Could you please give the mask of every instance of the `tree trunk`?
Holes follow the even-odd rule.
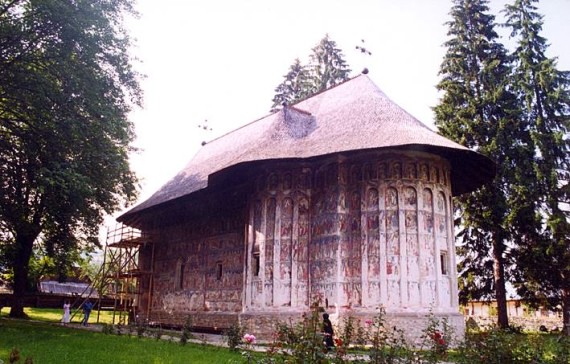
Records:
[[[568,289],[563,289],[562,296],[562,300],[563,320],[563,334],[566,336],[570,336],[570,288]]]
[[[26,229],[26,231],[16,233],[16,252],[13,263],[14,274],[13,281],[13,295],[10,313],[10,317],[25,317],[24,310],[24,300],[27,289],[28,274],[29,264],[32,253],[34,241],[39,235],[30,229]]]
[[[495,291],[497,306],[497,324],[499,328],[504,329],[508,328],[509,324],[507,310],[507,303],[505,283],[504,258],[503,257],[503,247],[501,243],[495,242],[493,250],[494,268]]]

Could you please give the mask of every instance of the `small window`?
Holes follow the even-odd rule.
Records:
[[[184,279],[185,263],[180,259],[179,259],[176,264],[175,277],[174,283],[175,287],[175,290],[182,290],[184,285]]]
[[[441,251],[440,254],[440,259],[441,271],[442,275],[448,275],[449,271],[448,256],[447,251]]]
[[[257,277],[258,275],[259,277],[260,269],[260,257],[259,253],[254,253],[253,258],[253,275]]]
[[[222,276],[223,268],[221,260],[216,263],[216,279],[218,280],[222,280]]]
[[[185,265],[183,262],[180,266],[180,272],[178,286],[179,289],[183,289],[184,285],[184,281]]]

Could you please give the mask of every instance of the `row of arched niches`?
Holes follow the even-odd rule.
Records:
[[[402,308],[434,306],[447,307],[454,305],[452,288],[455,284],[451,210],[451,193],[449,164],[441,158],[423,153],[402,155],[381,155],[377,162],[334,162],[303,168],[274,170],[258,178],[256,192],[250,208],[250,225],[253,231],[248,238],[249,256],[247,306],[251,308],[276,307],[305,307],[317,299],[331,306],[352,307],[377,307],[379,303],[392,308]]]

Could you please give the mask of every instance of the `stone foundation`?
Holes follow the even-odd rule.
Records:
[[[188,318],[191,317],[192,327],[199,331],[205,330],[211,332],[222,333],[233,325],[239,322],[239,318],[238,314],[215,312],[210,313],[198,312],[190,312],[186,313],[180,312],[174,312],[170,313],[159,311],[151,312],[151,315],[148,321],[150,325],[158,325],[176,328],[182,328]]]
[[[245,328],[247,332],[256,335],[256,337],[262,340],[271,340],[274,334],[277,330],[277,324],[282,323],[290,325],[297,323],[302,319],[303,315],[310,315],[311,311],[297,312],[287,311],[289,312],[258,312],[242,313],[240,316],[240,324]],[[404,331],[405,339],[412,345],[417,345],[421,343],[421,336],[429,324],[428,316],[430,312],[387,312],[385,327],[389,328],[395,327]],[[343,324],[348,317],[351,317],[358,321],[362,327],[366,327],[366,320],[373,320],[378,313],[377,311],[348,311],[340,313],[329,310],[328,313],[337,333],[339,332]],[[441,323],[446,318],[449,325],[454,329],[453,337],[462,338],[465,332],[465,323],[464,316],[458,313],[433,313],[433,318]]]

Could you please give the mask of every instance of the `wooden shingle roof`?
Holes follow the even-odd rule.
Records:
[[[437,134],[393,102],[365,75],[360,75],[352,79],[303,101],[257,120],[212,141],[203,146],[186,167],[148,199],[118,218],[122,222],[128,217],[149,208],[193,193],[208,187],[208,176],[236,165],[260,160],[303,159],[343,152],[370,149],[401,149],[425,151],[443,156],[451,162],[453,195],[469,192],[494,178],[494,163],[486,157]]]

